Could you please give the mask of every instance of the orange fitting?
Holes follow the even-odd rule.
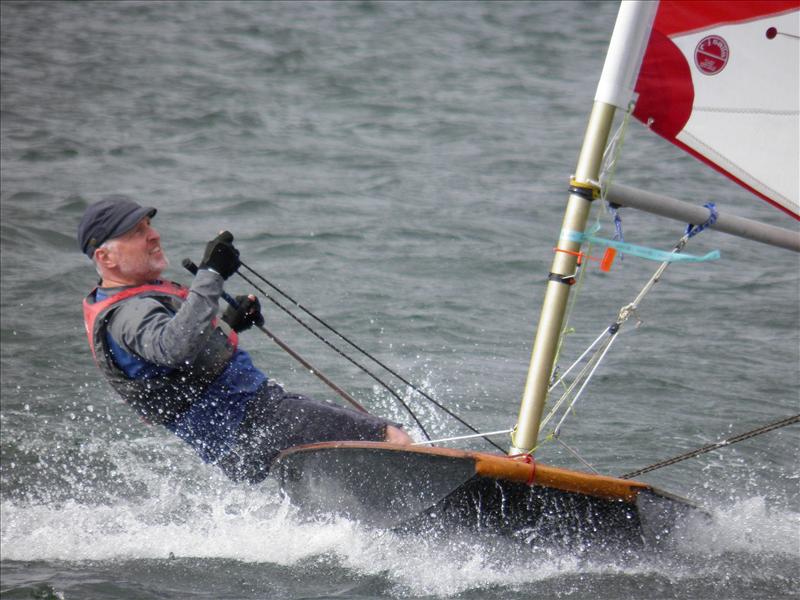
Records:
[[[604,272],[609,272],[612,264],[616,255],[616,249],[607,246],[602,259],[600,262],[600,270]]]
[[[553,252],[560,252],[575,256],[577,257],[577,265],[580,266],[584,257],[596,261],[600,263],[599,267],[602,272],[609,272],[616,255],[616,249],[609,247],[606,249],[602,258],[593,257],[584,253],[580,252],[563,249],[555,247]]]
[[[577,257],[577,265],[581,266],[583,257],[586,257],[587,255],[581,252],[572,251],[564,249],[557,248],[553,248],[554,252],[560,252],[575,256]]]

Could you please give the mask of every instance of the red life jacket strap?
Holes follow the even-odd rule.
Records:
[[[174,282],[158,282],[160,283],[146,284],[127,288],[100,301],[92,301],[95,297],[98,288],[94,288],[83,301],[83,311],[85,327],[90,347],[95,358],[97,360],[94,344],[94,328],[97,317],[109,307],[128,298],[145,293],[152,293],[176,296],[184,300],[188,297],[189,289]]]

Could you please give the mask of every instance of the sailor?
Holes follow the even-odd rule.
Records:
[[[409,444],[411,439],[398,425],[377,417],[288,392],[252,364],[250,355],[238,346],[238,334],[263,321],[258,300],[253,296],[240,296],[238,308],[228,307],[219,323],[216,316],[224,282],[240,267],[239,254],[227,230],[209,242],[190,288],[160,279],[168,264],[159,235],[151,222],[157,210],[141,206],[127,196],[115,195],[89,205],[78,227],[78,242],[83,253],[94,261],[101,282],[83,301],[86,330],[97,365],[120,396],[148,422],[162,425],[192,446],[204,461],[218,465],[230,479],[254,483],[265,479],[271,464],[281,450],[305,443],[340,440],[367,440]]]

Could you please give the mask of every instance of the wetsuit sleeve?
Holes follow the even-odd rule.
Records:
[[[216,314],[223,284],[222,276],[202,269],[195,278],[188,296],[176,314],[156,299],[147,297],[131,299],[114,312],[108,330],[114,339],[125,349],[156,365],[178,368],[191,364],[204,345],[212,330],[211,320]]]

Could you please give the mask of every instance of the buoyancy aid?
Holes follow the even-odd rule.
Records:
[[[238,342],[237,334],[231,330],[227,335],[214,319],[204,345],[191,364],[171,370],[165,374],[143,379],[130,379],[115,362],[107,341],[107,329],[114,312],[133,298],[152,297],[173,312],[177,312],[189,293],[189,289],[174,282],[158,282],[128,288],[100,301],[96,300],[97,287],[83,300],[84,319],[88,340],[96,363],[119,395],[149,422],[162,424],[171,421],[184,412],[225,369],[234,353]]]

